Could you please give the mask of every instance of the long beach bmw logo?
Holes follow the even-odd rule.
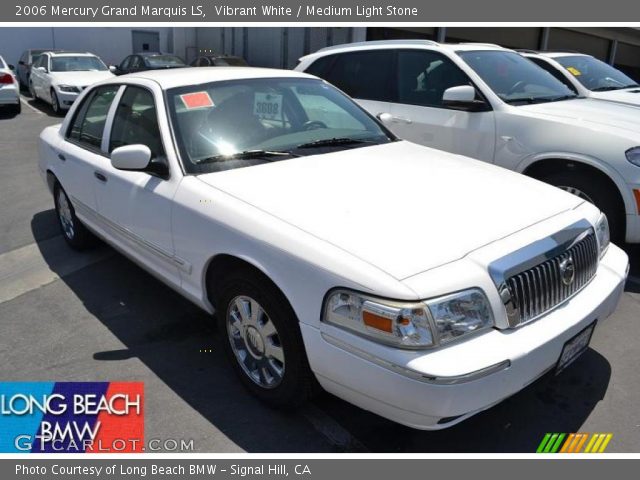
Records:
[[[559,263],[560,272],[560,276],[562,281],[564,285],[568,286],[572,284],[574,280],[575,276],[575,267],[574,260],[570,254]]]

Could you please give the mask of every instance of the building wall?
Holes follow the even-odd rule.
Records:
[[[98,27],[0,27],[0,53],[8,63],[17,64],[19,57],[24,50],[31,48],[51,48],[86,51],[94,53],[102,58],[106,64],[118,64],[123,58],[132,53],[132,30],[154,31],[159,33],[161,50],[185,56],[186,47],[190,45],[195,52],[195,35],[187,32],[194,29],[163,27],[148,28]]]

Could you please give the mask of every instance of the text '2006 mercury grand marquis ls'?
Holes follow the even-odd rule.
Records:
[[[385,127],[330,84],[304,73],[262,69],[217,67],[140,73],[103,82],[84,91],[61,125],[45,128],[40,137],[40,169],[53,194],[63,236],[73,248],[85,248],[96,234],[208,312],[216,311],[224,347],[240,379],[251,392],[272,405],[294,405],[306,400],[320,386],[347,401],[402,424],[427,430],[451,426],[515,393],[550,369],[562,370],[587,348],[593,330],[616,308],[628,272],[627,254],[609,242],[607,218],[590,203],[546,184],[479,161],[397,140]]]

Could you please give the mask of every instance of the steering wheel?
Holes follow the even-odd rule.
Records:
[[[507,95],[523,90],[523,88],[526,84],[526,81],[522,80],[517,82],[511,87],[507,93]]]
[[[317,120],[311,120],[304,123],[303,122],[302,129],[305,131],[307,131],[319,129],[324,129],[328,128],[326,124],[324,122]]]

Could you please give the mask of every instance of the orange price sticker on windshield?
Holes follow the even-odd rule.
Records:
[[[208,108],[213,107],[214,104],[208,92],[204,91],[180,95],[180,97],[183,103],[187,109]]]

